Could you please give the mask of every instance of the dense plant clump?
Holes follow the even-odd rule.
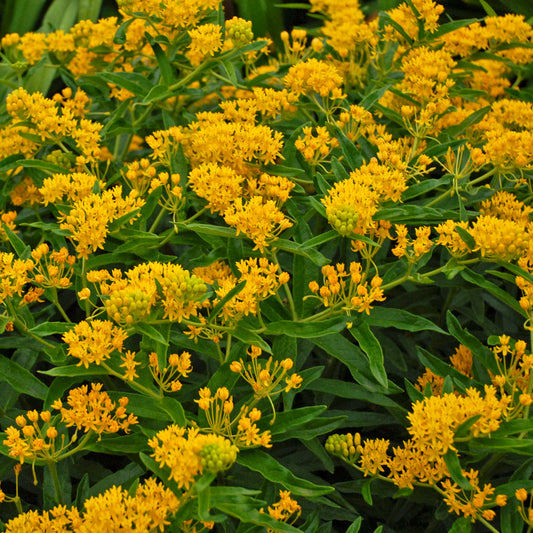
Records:
[[[374,17],[366,18],[357,0],[311,0],[308,10],[322,21],[316,29],[284,31],[275,41],[255,38],[250,20],[226,18],[218,0],[117,0],[119,15],[48,32],[9,33],[0,40],[3,101],[0,111],[0,325],[1,425],[0,512],[4,532],[173,531],[277,532],[380,531],[532,531],[533,422],[530,415],[533,398],[533,225],[531,218],[533,163],[533,93],[528,86],[533,56],[533,28],[520,14],[451,21],[434,0],[410,0]]]

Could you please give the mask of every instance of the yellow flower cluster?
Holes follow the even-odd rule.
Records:
[[[379,276],[374,276],[369,284],[367,280],[367,275],[363,273],[361,263],[351,262],[348,273],[344,264],[322,266],[323,283],[322,287],[315,281],[309,282],[309,288],[323,303],[327,307],[340,307],[348,313],[354,310],[358,312],[370,314],[371,304],[376,301],[384,301],[385,297],[381,288],[382,280]]]
[[[313,129],[310,125],[303,128],[303,136],[300,136],[295,142],[295,147],[300,151],[307,162],[313,166],[317,165],[321,162],[325,160],[332,150],[339,145],[338,140],[334,137],[331,136],[326,127],[318,126],[315,129],[315,136],[313,133]]]
[[[58,435],[58,431],[52,420],[52,416],[50,411],[43,411],[39,413],[35,410],[27,411],[26,415],[20,415],[16,417],[16,424],[20,429],[14,426],[7,427],[5,431],[7,437],[3,440],[3,444],[9,449],[9,456],[16,458],[22,464],[27,460],[33,463],[40,459],[46,460],[53,457],[56,453],[56,442],[55,440]],[[63,445],[59,447],[63,449]]]
[[[105,309],[109,317],[119,324],[129,325],[146,319],[154,308],[171,321],[180,321],[196,315],[198,309],[201,305],[201,299],[206,293],[205,283],[199,278],[177,264],[152,262],[140,264],[124,273],[117,269],[110,272],[106,270],[92,271],[87,274],[87,281],[94,283],[98,283]]]
[[[31,177],[25,175],[22,180],[17,184],[9,194],[11,202],[14,206],[28,206],[32,207],[42,202],[42,196],[38,188]]]
[[[253,315],[260,315],[260,302],[277,293],[280,287],[289,281],[289,275],[285,272],[279,272],[279,267],[264,257],[240,260],[235,266],[238,273],[238,277],[233,274],[229,266],[221,261],[217,261],[206,267],[198,267],[193,270],[194,274],[213,286],[216,297],[204,304],[207,310],[211,309],[241,282],[246,282],[241,290],[225,303],[217,316],[212,318],[209,325],[204,317],[200,317],[201,326],[189,326],[189,335],[194,338],[200,336],[218,341],[222,332],[217,326],[219,323],[225,326],[234,327],[244,316]]]
[[[403,30],[413,39],[417,40],[419,37],[419,24],[421,24],[426,32],[434,32],[438,27],[438,22],[441,15],[444,11],[444,7],[432,0],[413,0],[412,4],[418,13],[416,15],[407,2],[403,2],[397,7],[389,11],[391,18],[402,27]],[[396,39],[405,40],[392,26],[387,26],[388,33]]]
[[[51,531],[59,533],[86,533],[92,531],[161,531],[169,524],[173,514],[177,512],[181,505],[179,498],[169,489],[154,478],[149,478],[141,482],[133,494],[115,485],[99,495],[88,498],[84,503],[81,511],[76,507],[57,506],[41,513],[32,510],[18,515],[6,524],[6,533],[20,533],[24,531],[40,532]]]
[[[302,509],[296,500],[291,497],[290,491],[279,490],[280,499],[267,509],[270,516],[281,522],[292,524],[298,519],[301,514]],[[268,528],[267,533],[275,533],[275,530]]]
[[[530,499],[530,493],[533,497],[533,493],[529,492],[524,488],[520,488],[515,491],[515,497],[519,503],[518,507],[518,511],[521,517],[529,528],[533,527],[533,502],[531,497]],[[526,503],[528,500],[529,497],[529,503],[526,511]]]
[[[261,411],[256,408],[250,409],[247,405],[243,405],[237,414],[232,417],[234,406],[233,398],[226,387],[221,387],[216,390],[214,396],[210,388],[206,387],[199,390],[199,399],[194,401],[198,404],[200,410],[204,412],[208,428],[205,430],[227,439],[239,449],[257,446],[271,447],[271,434],[269,430],[261,432],[257,425],[262,416]]]
[[[338,99],[343,97],[342,88],[343,78],[335,67],[323,61],[313,58],[306,61],[293,65],[283,79],[284,85],[296,96],[306,95],[308,96],[319,95],[324,98]]]
[[[71,284],[71,279],[73,272],[73,266],[75,262],[75,257],[69,254],[67,248],[63,247],[58,251],[50,251],[49,247],[45,242],[36,247],[31,253],[31,257],[35,262],[33,278],[33,282],[44,288],[68,288]]]
[[[197,66],[201,64],[207,56],[212,56],[222,48],[222,35],[220,26],[211,23],[198,26],[188,31],[191,41],[188,48],[187,56],[192,66]]]
[[[116,326],[110,321],[104,321],[96,319],[89,322],[84,320],[74,325],[74,327],[63,335],[62,339],[68,345],[67,354],[80,360],[78,366],[84,365],[86,369],[93,363],[99,365],[109,359],[115,350],[121,351],[123,344],[127,337],[127,333],[122,329]]]
[[[68,230],[71,234],[69,238],[76,243],[76,251],[80,257],[87,259],[89,255],[99,249],[103,249],[109,230],[109,224],[127,214],[131,214],[130,223],[139,215],[135,212],[144,205],[144,201],[131,192],[127,197],[122,198],[122,188],[120,185],[104,191],[100,194],[93,193],[75,201],[69,210],[65,212],[61,211],[59,216],[60,228]]]
[[[433,243],[430,237],[431,231],[431,227],[426,226],[422,226],[415,228],[416,239],[409,239],[407,227],[402,224],[396,224],[395,229],[397,235],[395,239],[397,244],[392,250],[392,253],[397,257],[406,257],[409,262],[414,263],[431,250]]]
[[[8,448],[10,456],[16,458],[22,464],[27,460],[35,464],[36,461],[58,462],[77,439],[69,439],[65,432],[65,428],[75,426],[87,433],[94,432],[101,438],[102,433],[116,433],[121,430],[129,433],[129,426],[137,423],[137,419],[134,415],[125,413],[128,400],[125,396],[119,400],[119,407],[111,400],[107,393],[101,391],[102,384],[92,383],[90,392],[87,385],[70,390],[67,399],[68,408],[64,407],[60,399],[56,400],[51,407],[60,412],[60,420],[52,415],[48,410],[40,412],[33,410],[16,417],[16,423],[18,427],[10,426],[6,428],[6,437],[2,443]]]
[[[400,201],[402,192],[406,190],[408,177],[406,172],[392,167],[388,164],[383,164],[373,157],[370,162],[351,172],[349,178],[338,182],[329,190],[327,195],[322,201],[326,208],[326,215],[330,224],[343,236],[358,235],[375,235],[379,229],[379,222],[373,220],[373,216],[377,213],[380,203],[389,200],[396,202]]]
[[[290,376],[286,377],[288,371],[293,367],[294,363],[292,359],[288,358],[284,359],[280,362],[274,361],[272,356],[264,363],[258,359],[262,352],[260,348],[256,346],[251,346],[247,352],[252,362],[247,363],[240,359],[231,363],[230,368],[232,372],[239,373],[251,386],[255,395],[258,399],[266,397],[271,398],[284,391],[289,392],[290,390],[299,388],[303,380],[298,374],[292,373]],[[285,378],[285,388],[281,382]]]
[[[96,432],[100,437],[102,433],[116,433],[121,430],[128,434],[130,426],[138,422],[136,416],[126,413],[126,407],[129,401],[127,397],[120,398],[117,405],[106,392],[101,391],[102,384],[91,383],[91,391],[86,384],[74,389],[70,390],[67,399],[67,407],[65,407],[60,399],[56,400],[52,405],[53,409],[60,411],[62,420],[68,428],[73,426],[86,432]]]
[[[104,183],[95,176],[87,173],[79,172],[74,172],[70,174],[54,174],[49,178],[45,178],[42,185],[38,190],[42,199],[42,203],[46,206],[50,204],[65,202],[72,203],[87,197],[91,196],[96,185],[103,189]]]
[[[528,256],[531,224],[529,217],[531,208],[518,200],[512,193],[500,191],[482,203],[480,207],[481,214],[471,224],[464,222],[457,222],[449,220],[435,227],[439,235],[436,243],[445,246],[453,256],[459,257],[471,252],[479,252],[481,256],[487,260],[496,260],[511,261]],[[460,236],[456,230],[456,226],[466,230],[475,241],[475,245],[472,249]]]
[[[38,138],[40,142],[53,145],[67,138],[73,139],[79,152],[78,163],[95,162],[103,156],[100,145],[100,131],[103,125],[85,118],[88,111],[90,100],[84,92],[79,89],[73,97],[71,88],[66,88],[52,99],[46,98],[40,93],[36,92],[31,94],[23,88],[19,88],[10,93],[6,99],[7,110],[11,118],[11,123],[0,130],[0,137],[8,137],[11,141],[0,149],[0,156],[4,157],[21,150],[26,156],[32,156],[38,151],[40,143],[36,140],[24,140],[23,135],[30,134]]]
[[[474,156],[477,164],[481,166],[489,164],[495,167],[503,174],[508,174],[516,170],[524,171],[533,168],[533,153],[531,146],[533,135],[533,128],[530,121],[533,114],[533,103],[503,98],[491,104],[491,109],[484,119],[474,129],[483,136],[484,143],[482,147],[474,150]]]
[[[489,507],[496,505],[505,505],[507,502],[505,495],[495,495],[495,488],[490,484],[484,484],[480,487],[479,472],[473,469],[462,473],[473,489],[469,491],[460,488],[457,484],[447,479],[443,481],[442,486],[444,494],[444,502],[449,506],[449,511],[461,515],[474,521],[482,517],[486,520],[493,520],[496,515],[495,511]]]
[[[29,273],[33,270],[34,266],[33,261],[29,259],[25,260],[19,259],[15,259],[14,253],[8,253],[2,252],[0,255],[0,303],[4,303],[6,299],[12,298],[16,295],[21,296],[23,291],[24,285],[30,281]]]
[[[154,380],[158,385],[161,391],[166,392],[170,391],[175,392],[181,390],[182,384],[179,378],[186,378],[192,370],[191,358],[191,354],[185,351],[180,355],[173,353],[168,356],[168,363],[164,368],[160,368],[158,360],[158,355],[154,352],[149,353],[149,368]]]
[[[509,336],[503,335],[499,337],[499,344],[492,348],[498,367],[498,374],[492,376],[492,382],[500,391],[501,396],[507,395],[512,399],[507,416],[508,419],[519,418],[523,416],[528,417],[529,407],[533,402],[533,395],[530,389],[531,371],[533,364],[533,355],[526,352],[527,345],[524,341],[520,340],[512,342]]]
[[[512,43],[530,44],[533,40],[533,33],[531,25],[527,23],[522,15],[508,14],[502,16],[485,17],[484,24],[475,22],[465,27],[457,29],[442,36],[443,41],[446,47],[452,54],[467,57],[481,50],[489,51],[500,57],[509,59],[518,64],[524,64],[531,61],[532,53],[529,48],[517,46],[508,49],[504,45]]]
[[[489,520],[495,516],[490,508],[495,504],[504,505],[505,501],[501,497],[496,499],[491,484],[480,486],[478,480],[478,471],[462,472],[471,483],[472,489],[464,492],[453,482],[443,457],[450,450],[456,450],[454,443],[455,432],[461,424],[474,417],[478,417],[469,428],[468,438],[486,435],[497,430],[508,411],[511,397],[505,394],[498,398],[495,386],[485,386],[484,395],[474,388],[467,389],[465,395],[448,394],[428,397],[414,403],[408,417],[410,424],[408,428],[411,438],[400,446],[393,448],[392,456],[388,455],[390,441],[385,439],[361,439],[360,434],[332,435],[327,439],[326,448],[329,452],[358,467],[365,476],[385,475],[400,488],[413,488],[414,484],[422,483],[435,487],[443,494],[450,511],[476,520],[482,517]]]
[[[353,69],[355,65],[355,60],[359,58],[358,53],[367,52],[370,47],[377,45],[377,37],[376,32],[377,26],[376,22],[366,21],[359,0],[340,1],[336,0],[311,0],[311,12],[320,12],[327,17],[321,30],[328,43],[344,61],[336,63],[341,66],[349,62],[349,68]]]
[[[238,449],[229,439],[213,433],[205,434],[201,433],[195,428],[185,428],[175,425],[171,425],[160,431],[147,442],[153,450],[152,455],[160,467],[166,467],[170,470],[169,479],[173,479],[179,487],[188,490],[198,477],[205,471],[216,473],[224,471],[230,468],[237,458]]]

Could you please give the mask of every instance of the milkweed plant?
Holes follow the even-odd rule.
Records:
[[[514,533],[533,531],[533,355],[531,351],[533,324],[533,93],[532,89],[533,27],[519,14],[455,21],[433,0],[411,0],[367,18],[357,0],[311,0],[307,8],[319,23],[313,28],[285,31],[274,40],[254,36],[251,20],[226,17],[218,0],[118,0],[118,17],[79,21],[67,29],[6,34],[0,41],[3,77],[0,116],[0,379],[0,514],[5,532],[333,532],[484,531]],[[44,92],[34,89],[40,74],[51,81]]]

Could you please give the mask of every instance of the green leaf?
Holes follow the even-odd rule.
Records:
[[[477,357],[485,368],[495,374],[499,374],[499,370],[492,351],[481,343],[477,338],[462,328],[457,320],[449,310],[446,318],[449,331],[459,342],[471,350],[474,357]]]
[[[327,232],[317,236],[308,240],[304,243],[302,245],[303,248],[313,248],[330,241],[335,239],[339,237],[338,231],[331,230]]]
[[[204,234],[219,237],[236,238],[236,230],[232,228],[217,226],[207,224],[191,223],[183,224],[185,223],[179,223],[176,225],[179,231],[188,230],[198,234]]]
[[[523,439],[508,437],[495,437],[479,438],[479,437],[469,442],[469,449],[475,454],[482,452],[486,452],[495,453],[499,452],[506,453],[512,453],[529,456],[533,455],[533,439]]]
[[[454,522],[452,526],[448,531],[448,533],[470,533],[472,529],[472,520],[468,518],[464,517],[458,517]]]
[[[55,367],[49,370],[43,371],[38,371],[39,373],[52,376],[59,377],[74,377],[87,376],[108,375],[109,373],[107,370],[97,365],[92,365],[87,368],[73,364],[69,365]]]
[[[463,489],[468,491],[473,490],[473,488],[467,478],[463,475],[460,462],[456,452],[450,448],[447,452],[443,457],[450,474],[452,480],[456,483]]]
[[[465,281],[469,282],[487,291],[521,315],[527,318],[527,314],[521,307],[517,300],[514,298],[507,292],[488,280],[483,276],[474,272],[466,267],[460,273]]]
[[[475,382],[451,366],[447,364],[424,349],[420,347],[417,347],[417,355],[422,365],[430,369],[434,373],[444,378],[447,376],[451,376],[455,382],[460,384],[464,387],[470,387],[475,385]]]
[[[371,374],[367,357],[364,354],[358,347],[345,338],[340,334],[333,334],[315,338],[311,342],[322,349],[329,355],[346,365],[354,379],[368,390],[375,392],[386,392],[387,390],[377,383]]]
[[[371,491],[371,486],[373,479],[374,478],[369,478],[371,479],[366,480],[363,485],[362,488],[362,494],[363,498],[368,505],[372,506],[373,502]]]
[[[20,165],[26,168],[32,168],[40,170],[47,174],[52,175],[58,173],[62,174],[66,174],[67,170],[55,164],[45,161],[30,159],[21,160]]]
[[[421,222],[427,225],[441,223],[449,219],[454,220],[460,219],[457,211],[434,208],[411,204],[402,204],[404,205],[380,209],[374,217],[374,220],[386,220],[397,223],[414,223]]]
[[[44,322],[30,329],[29,332],[35,335],[42,337],[55,334],[62,334],[68,331],[72,328],[72,324],[64,322]]]
[[[30,252],[31,248],[24,243],[6,224],[2,222],[2,227],[6,234],[10,243],[12,246],[19,259],[24,260],[30,258]]]
[[[269,426],[272,436],[283,435],[286,431],[304,424],[316,418],[328,408],[324,405],[320,405],[318,406],[309,406],[276,413],[275,422],[272,426]],[[271,416],[265,417],[265,421],[272,423],[273,415],[269,415]]]
[[[318,266],[322,266],[329,263],[329,259],[322,254],[316,250],[312,248],[307,248],[303,245],[298,244],[286,239],[278,239],[271,245],[277,248],[285,251],[303,256],[310,260]]]
[[[98,19],[102,4],[102,0],[79,0],[78,20],[90,20],[96,23]]]
[[[268,324],[264,333],[266,335],[286,335],[290,337],[303,338],[314,338],[339,332],[345,329],[346,325],[350,317],[340,317],[322,321],[306,323],[286,320],[273,322]]]
[[[153,326],[149,324],[143,323],[138,323],[133,325],[134,332],[140,334],[149,338],[157,342],[166,346],[168,345],[168,340]]]
[[[138,97],[144,98],[148,93],[152,89],[153,85],[151,81],[141,74],[136,72],[100,72],[85,77],[90,80],[92,79],[104,81],[107,84],[113,84],[120,88],[123,88],[131,92]]]
[[[86,499],[90,498],[89,488],[90,490],[89,473],[85,473],[79,483],[76,492],[76,498],[74,502],[74,506],[79,510],[83,510],[83,505]]]
[[[281,533],[302,533],[301,530],[283,522],[277,521],[267,513],[260,513],[257,508],[264,507],[265,503],[251,497],[255,495],[259,492],[237,487],[225,487],[211,486],[209,489],[209,499],[211,507],[220,511],[229,516],[235,517],[243,524],[254,524],[262,527],[261,531],[265,531],[268,529]]]
[[[222,309],[229,301],[243,290],[246,285],[247,281],[246,280],[242,280],[221,299],[213,308],[209,316],[208,321],[212,319],[217,316]]]
[[[421,316],[409,312],[402,309],[389,308],[380,306],[372,309],[370,315],[362,315],[361,320],[370,326],[376,326],[388,328],[394,328],[411,332],[424,331],[433,331],[445,335],[449,334],[429,320]]]
[[[166,85],[170,85],[176,81],[176,79],[174,75],[174,71],[170,63],[168,58],[163,50],[159,44],[155,42],[152,42],[151,45],[157,60],[158,64],[163,80]]]
[[[367,323],[363,322],[361,324],[355,325],[349,330],[352,335],[358,342],[360,347],[366,354],[368,358],[372,374],[376,379],[378,383],[386,389],[388,386],[388,380],[384,365],[384,360],[383,351],[379,342],[371,330]]]
[[[479,0],[481,5],[489,17],[497,17],[497,14],[495,10],[484,0]]]
[[[445,129],[441,134],[457,139],[457,137],[464,133],[466,129],[480,122],[484,117],[490,110],[492,106],[485,106],[473,112],[466,118],[458,124]]]
[[[388,13],[384,12],[379,12],[378,26],[379,30],[382,30],[388,25],[392,26],[398,33],[404,37],[409,44],[412,44],[413,40],[405,31],[402,26],[393,19]]]
[[[475,240],[469,232],[463,228],[457,225],[456,224],[455,229],[455,230],[459,235],[463,241],[468,246],[470,250],[473,250],[476,246],[476,242]]]
[[[20,393],[26,394],[34,398],[43,400],[47,397],[48,387],[45,385],[28,370],[15,362],[0,354],[0,377],[14,389]]]
[[[323,485],[318,485],[307,480],[294,476],[291,471],[265,452],[257,449],[242,450],[238,455],[237,462],[253,471],[260,473],[265,479],[281,485],[287,490],[291,491],[294,495],[309,498],[317,497],[323,495],[328,494],[334,491],[334,487]]]
[[[16,154],[11,155],[4,158],[0,161],[0,172],[3,172],[14,169],[21,166],[21,160],[24,160],[23,156]]]
[[[345,533],[359,533],[360,528],[362,523],[362,517],[358,517],[348,528]]]
[[[179,401],[174,398],[165,396],[160,402],[160,408],[170,415],[173,422],[179,426],[183,427],[187,425],[187,419],[182,405]]]
[[[99,453],[126,454],[137,454],[141,452],[151,450],[148,445],[146,436],[139,433],[132,434],[116,436],[104,435],[98,440],[86,446],[86,449]]]
[[[261,348],[265,352],[272,353],[270,345],[261,338],[258,334],[243,327],[240,325],[231,332],[234,337],[240,340],[244,343],[250,345],[255,345]]]
[[[358,105],[362,106],[365,110],[371,110],[372,108],[393,85],[389,83],[377,89],[373,86],[369,86],[370,89],[367,94],[363,97],[361,101]]]

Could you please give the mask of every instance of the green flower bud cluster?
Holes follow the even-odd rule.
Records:
[[[328,453],[337,456],[350,463],[354,464],[360,455],[361,445],[361,437],[359,433],[352,435],[351,432],[343,435],[339,434],[334,434],[329,436],[325,444],[325,448]]]
[[[151,304],[149,295],[140,290],[132,290],[130,287],[125,289],[114,291],[111,295],[109,299],[105,301],[105,305],[106,311],[109,317],[119,324],[123,324],[130,325],[143,320],[149,312]]]
[[[215,474],[219,472],[227,470],[232,466],[235,461],[237,456],[238,448],[229,441],[226,438],[224,441],[217,443],[213,443],[204,445],[200,452],[201,458],[201,462],[203,469]]]
[[[236,47],[245,45],[251,42],[254,38],[252,30],[252,22],[238,17],[232,17],[234,18],[226,22],[226,27],[227,37],[231,39]]]
[[[67,154],[60,150],[55,150],[50,153],[43,158],[48,162],[52,163],[66,169],[70,169],[74,164],[75,158],[71,152]]]
[[[332,227],[338,231],[342,236],[348,236],[352,234],[355,227],[356,227],[359,217],[358,215],[351,206],[339,206],[328,215],[328,220]]]
[[[206,293],[207,287],[203,280],[194,275],[191,275],[189,271],[185,270],[180,267],[168,270],[160,281],[161,286],[165,295],[170,296],[175,299],[185,302],[190,302],[199,300]],[[177,267],[179,265],[171,265]]]

